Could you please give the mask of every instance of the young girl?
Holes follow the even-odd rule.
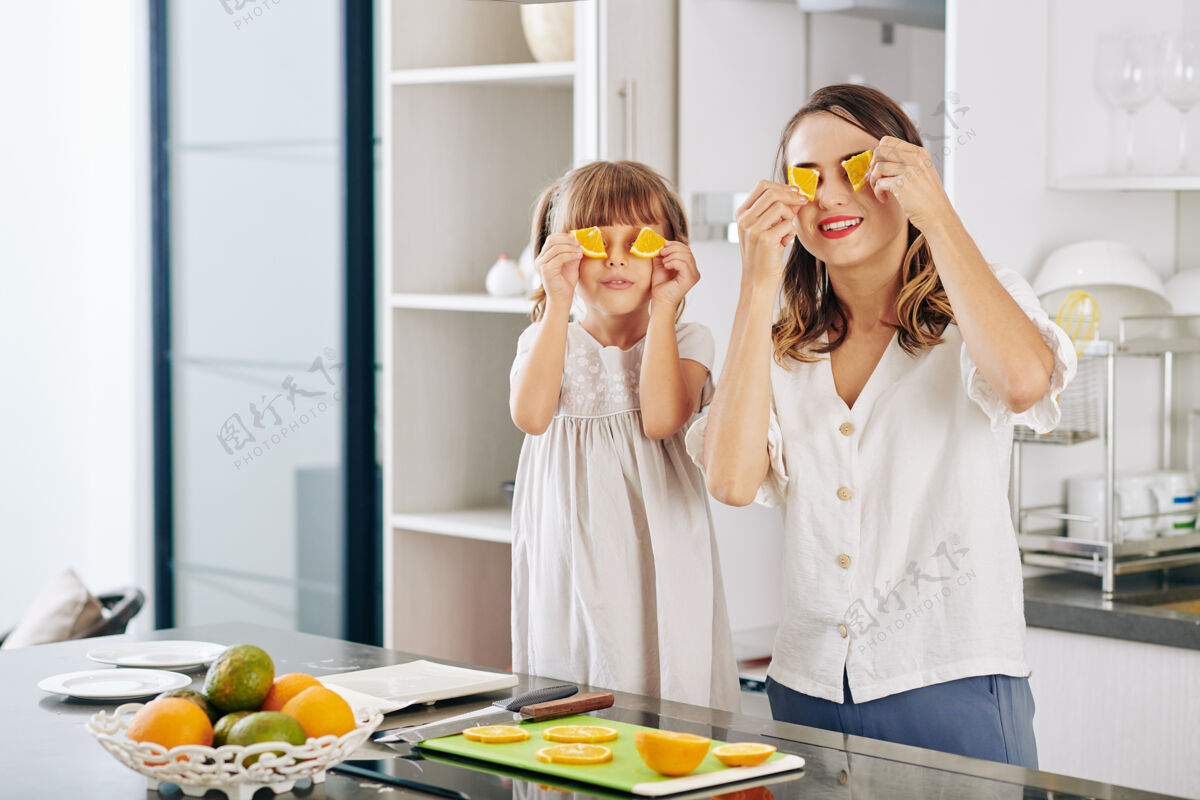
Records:
[[[534,323],[521,335],[511,373],[510,407],[513,420],[527,435],[518,466],[513,513],[513,660],[517,671],[736,711],[738,685],[717,554],[703,479],[685,452],[682,429],[709,400],[714,343],[710,330],[696,323],[676,324],[686,294],[700,277],[687,241],[687,223],[679,201],[660,176],[641,163],[595,162],[571,171],[544,192],[536,209],[532,239],[543,287],[535,294]],[[629,251],[644,226],[669,240],[656,257],[637,257]],[[605,256],[589,257],[571,231],[596,226],[603,235]],[[568,319],[575,298],[587,311],[581,322]]]

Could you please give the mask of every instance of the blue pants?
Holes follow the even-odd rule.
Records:
[[[960,679],[910,690],[863,703],[853,703],[848,682],[844,676],[845,702],[840,704],[799,693],[767,677],[766,688],[773,717],[777,720],[977,758],[1007,763],[1036,769],[1038,765],[1033,725],[1034,703],[1027,679],[1000,675],[989,675]]]

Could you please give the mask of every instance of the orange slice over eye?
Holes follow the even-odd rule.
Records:
[[[819,170],[802,167],[788,166],[788,184],[797,187],[803,195],[811,201],[815,199],[815,194],[820,174]]]
[[[543,730],[543,738],[550,741],[570,743],[596,743],[614,740],[618,737],[618,731],[610,727],[602,726],[555,726]]]
[[[853,190],[857,193],[866,182],[866,173],[870,165],[874,150],[869,149],[842,162],[843,167],[852,186]]]
[[[571,232],[583,248],[585,256],[593,258],[603,258],[607,257],[602,234],[598,227],[592,227],[585,229],[576,229]]]
[[[483,743],[494,744],[517,742],[526,740],[531,737],[528,731],[519,727],[508,725],[492,725],[490,726],[478,726],[464,730],[462,734],[466,739]]]
[[[612,751],[609,747],[597,744],[572,743],[555,745],[543,748],[536,752],[537,759],[545,763],[572,764],[597,764],[611,761],[613,756]]]
[[[644,258],[650,258],[659,254],[667,240],[663,237],[648,227],[643,227],[630,249],[630,254]]]
[[[727,767],[752,766],[762,763],[775,753],[777,748],[770,745],[759,743],[731,743],[718,746],[712,750],[712,754]]]

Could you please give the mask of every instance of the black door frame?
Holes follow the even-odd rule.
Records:
[[[382,641],[381,494],[375,435],[375,235],[373,55],[374,8],[372,0],[342,0],[343,79],[343,292],[342,296],[344,385],[343,424],[343,517],[345,541],[343,576],[343,635],[352,641],[379,645]],[[154,546],[154,600],[156,629],[174,626],[173,478],[171,331],[170,299],[171,273],[168,34],[168,0],[149,0],[150,46],[151,198],[152,246],[151,270]]]

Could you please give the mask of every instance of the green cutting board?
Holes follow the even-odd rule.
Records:
[[[726,767],[712,755],[711,749],[724,743],[713,739],[710,751],[698,768],[687,776],[673,778],[658,774],[645,765],[636,751],[634,738],[637,732],[654,729],[622,722],[581,715],[521,725],[530,732],[530,738],[522,742],[489,744],[467,740],[462,734],[423,741],[418,745],[422,749],[502,765],[508,767],[640,795],[657,796],[686,792],[702,788],[746,781],[781,772],[803,769],[804,759],[794,755],[775,753],[765,763],[752,767]],[[538,749],[556,744],[541,737],[543,729],[561,725],[602,725],[617,729],[618,739],[603,744],[613,750],[613,759],[606,763],[590,765],[547,764],[536,759]]]

